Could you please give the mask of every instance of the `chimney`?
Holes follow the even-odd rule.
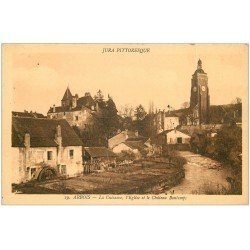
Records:
[[[24,145],[26,149],[29,149],[30,147],[30,134],[29,133],[25,133],[24,140]]]
[[[55,113],[55,104],[53,104],[53,113]]]

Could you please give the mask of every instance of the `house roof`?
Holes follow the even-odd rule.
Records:
[[[186,130],[176,129],[177,130],[176,131],[184,134],[188,136],[190,136],[190,133]],[[176,130],[174,129],[171,129],[163,131],[162,132],[157,135],[165,135],[173,131],[174,130]]]
[[[77,106],[74,108],[69,107],[71,106],[62,107],[64,106],[57,106],[59,107],[55,107],[55,112],[53,112],[53,107],[50,107],[50,108],[48,112],[49,113],[55,113],[66,112],[77,111],[82,109],[82,108],[81,106]]]
[[[65,100],[71,99],[72,97],[71,91],[70,90],[68,86],[67,88],[62,99],[62,101]]]
[[[90,108],[95,105],[95,102],[91,95],[88,95],[84,94],[86,95],[82,97],[77,100],[77,106],[81,107],[84,106]]]
[[[170,130],[165,130],[158,134],[159,135],[164,135],[174,130],[175,129],[168,129]]]
[[[105,147],[85,147],[84,149],[92,158],[107,157],[116,157],[116,154],[111,151]]]
[[[38,118],[45,118],[45,116],[43,114],[35,112],[29,111],[31,112],[26,111],[22,112],[18,112],[14,111],[12,112],[12,116],[19,117],[23,117]]]
[[[145,142],[139,141],[125,141],[124,144],[132,149],[138,149],[140,151],[146,148],[147,146],[143,143]]]
[[[70,126],[66,120],[62,119],[52,119],[38,118],[16,117],[12,117],[12,147],[24,147],[24,137],[26,133],[30,134],[30,147],[56,147],[57,143],[55,142],[55,138],[56,128],[59,124],[61,127],[62,141],[62,146],[66,147],[67,146],[82,146],[82,143],[80,139],[74,131]]]

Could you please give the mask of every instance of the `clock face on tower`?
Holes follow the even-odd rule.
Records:
[[[202,91],[205,91],[207,89],[205,88],[207,87],[203,86],[201,87]]]
[[[196,86],[195,88],[194,86],[193,91],[196,92],[197,90]]]

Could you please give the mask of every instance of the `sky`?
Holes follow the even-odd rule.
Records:
[[[227,104],[237,97],[242,97],[247,90],[248,74],[248,45],[226,45],[221,44],[205,45],[179,44],[175,45],[165,44],[59,44],[55,45],[29,44],[23,45],[3,45],[3,52],[8,51],[8,57],[4,57],[3,64],[8,64],[9,70],[7,74],[11,74],[11,84],[13,92],[13,111],[31,110],[45,114],[53,104],[59,106],[64,93],[68,85],[73,95],[77,93],[80,97],[89,91],[93,97],[100,88],[103,92],[105,97],[109,94],[115,102],[118,109],[122,106],[128,104],[134,106],[141,104],[148,110],[149,102],[153,102],[155,107],[166,110],[168,105],[179,109],[183,102],[189,101],[192,75],[196,69],[198,59],[202,59],[203,70],[207,73],[211,104]],[[131,53],[127,52],[121,53],[114,52],[102,53],[103,48],[150,48],[150,53]]]

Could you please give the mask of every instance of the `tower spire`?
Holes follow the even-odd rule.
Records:
[[[202,63],[201,59],[199,59],[197,65],[197,69],[202,69]]]

